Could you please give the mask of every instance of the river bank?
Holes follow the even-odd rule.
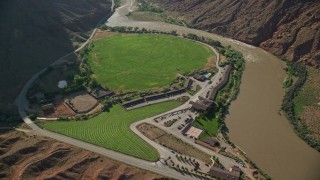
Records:
[[[132,8],[133,1],[125,0],[123,6],[117,10],[113,16],[108,21],[107,26],[130,26],[157,30],[162,31],[177,30],[177,33],[183,34],[192,33],[202,36],[209,37],[218,40],[225,46],[231,45],[235,49],[242,52],[246,61],[246,69],[244,72],[238,98],[232,103],[226,118],[227,127],[229,128],[229,135],[232,141],[237,145],[262,169],[275,179],[318,179],[320,175],[318,171],[320,167],[320,154],[307,145],[295,134],[288,121],[284,116],[279,116],[279,112],[284,92],[282,85],[283,80],[285,76],[284,65],[280,59],[261,49],[230,39],[202,31],[166,23],[160,22],[154,22],[136,21],[128,19],[125,15],[129,13]]]

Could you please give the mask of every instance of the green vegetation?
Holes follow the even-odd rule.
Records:
[[[142,0],[138,0],[138,11],[148,11],[157,13],[161,13],[164,11],[159,8],[153,6],[146,2],[147,1]]]
[[[309,128],[315,128],[313,127],[308,127],[305,120],[304,122],[301,118],[301,114],[303,113],[304,108],[308,107],[317,106],[317,98],[320,94],[317,90],[319,86],[317,80],[312,83],[313,79],[317,78],[317,74],[309,74],[305,65],[298,63],[287,62],[287,67],[286,69],[287,73],[296,76],[297,80],[292,86],[288,88],[283,100],[282,104],[282,108],[286,113],[288,119],[293,126],[295,131],[298,135],[300,137],[305,140],[308,144],[319,151],[320,151],[320,142],[316,140],[312,137],[312,132],[310,132]],[[304,85],[307,79],[307,77],[310,78],[308,84]],[[310,113],[305,116],[306,119],[310,119]],[[313,72],[310,68],[309,72]],[[313,116],[316,116],[315,111],[314,114]]]
[[[199,139],[202,140],[206,139],[208,136],[213,137],[211,136],[216,136],[218,132],[219,125],[217,117],[213,108],[206,113],[202,115],[201,115],[193,122],[193,126],[194,125],[204,130],[205,131],[201,134]]]
[[[19,117],[18,113],[13,114],[5,113],[0,110],[0,127],[6,127],[17,126],[22,121],[20,115]]]
[[[114,5],[113,10],[114,10],[119,7],[120,7],[121,3],[121,0],[114,0]]]
[[[109,109],[109,112],[104,112],[88,120],[76,121],[65,121],[43,122],[40,123],[41,126],[49,130],[75,138],[113,150],[136,157],[150,161],[154,161],[158,159],[157,151],[130,130],[130,125],[134,122],[166,111],[174,108],[181,104],[179,101],[170,101],[168,102],[161,103],[154,105],[148,106],[129,111],[124,110],[119,104]]]
[[[289,65],[292,63],[287,62],[287,68],[286,66],[285,70],[287,74],[287,75],[284,80],[283,82],[283,86],[288,92],[288,90],[292,85],[294,81],[295,80],[293,79],[299,75],[298,72],[300,70],[296,69],[300,67],[293,65]]]
[[[219,130],[221,131],[230,144],[232,144],[229,139],[226,133],[227,129],[224,120],[224,115],[232,100],[235,99],[239,91],[240,87],[241,80],[242,74],[244,70],[244,65],[245,61],[241,53],[230,48],[226,48],[221,52],[226,56],[227,60],[224,65],[230,64],[234,69],[230,72],[229,79],[226,85],[219,91],[215,101],[218,105],[218,106],[210,110],[202,115],[198,118],[196,120],[193,124],[206,131],[200,135],[200,139],[202,140],[209,136],[216,136]],[[194,37],[197,38],[199,37]]]
[[[298,115],[303,111],[303,107],[308,106],[319,106],[317,103],[319,102],[318,98],[320,97],[320,92],[319,90],[320,84],[319,70],[314,69],[310,67],[307,67],[307,78],[305,83],[300,90],[294,100],[294,110],[297,114]]]
[[[196,90],[189,90],[191,89],[187,90],[188,93],[193,96],[194,95],[199,91],[201,90],[201,86],[199,85],[197,85],[196,88]]]
[[[163,16],[163,13],[160,14],[158,13],[143,11],[137,11],[133,12],[129,12],[127,15],[128,18],[133,19],[137,21],[159,21],[164,22],[165,20]]]
[[[39,78],[28,91],[28,96],[32,96],[36,93],[41,92],[45,94],[46,98],[50,99],[54,97],[55,94],[63,93],[64,92],[72,87],[76,86],[77,79],[79,72],[79,64],[77,63],[73,63],[75,64],[69,65],[63,64],[50,67],[48,67],[46,71],[44,73],[39,76]],[[60,89],[58,86],[58,82],[62,80],[66,80],[68,83],[68,87],[65,89]],[[81,85],[77,86],[78,89],[83,88]]]
[[[167,23],[179,25],[181,26],[192,27],[192,26],[187,23],[183,20],[172,16],[165,12],[161,9],[152,5],[144,0],[139,0],[138,6],[138,10],[135,12],[131,12],[127,15],[130,17],[134,18],[138,20],[147,20],[162,21]],[[150,17],[145,17],[146,15]]]
[[[169,84],[176,79],[177,73],[184,74],[204,67],[210,57],[214,55],[214,54],[209,48],[197,43],[178,37],[163,35],[139,35],[126,35],[120,34],[96,41],[90,49],[90,51],[88,55],[89,63],[94,73],[94,76],[99,83],[113,89],[123,91],[131,91],[155,88],[160,88]]]
[[[226,125],[224,121],[224,115],[232,101],[236,98],[238,94],[240,89],[241,79],[243,72],[245,68],[245,62],[242,54],[238,51],[233,50],[229,47],[222,49],[222,51],[223,55],[226,56],[227,60],[224,64],[228,64],[231,65],[233,69],[230,73],[228,82],[226,86],[218,92],[218,95],[215,102],[219,105],[216,111],[218,114],[219,128],[226,139],[231,144],[232,144],[229,140],[229,138],[226,133],[227,129]]]
[[[183,37],[194,40],[199,41],[200,41],[209,45],[214,46],[219,48],[223,48],[223,46],[222,46],[220,41],[214,40],[210,38],[205,38],[204,36],[200,36],[202,37],[195,35],[197,34],[189,33],[188,34],[184,35],[186,34],[183,34]],[[221,51],[221,54],[224,54],[226,51],[226,49],[223,49],[223,51]],[[229,52],[233,52],[230,50],[229,50]],[[229,49],[231,48],[227,48]]]
[[[284,80],[283,82],[283,86],[286,90],[287,88],[288,90],[289,86],[290,88],[293,82],[293,77],[289,75],[287,75]]]

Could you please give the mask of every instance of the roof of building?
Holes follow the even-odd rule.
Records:
[[[100,86],[94,90],[92,90],[90,94],[96,98],[101,98],[106,96],[110,96],[114,94],[114,92],[103,86]]]
[[[203,131],[202,129],[192,126],[191,126],[187,132],[186,133],[186,134],[195,138],[198,138]]]
[[[240,176],[240,172],[233,171],[229,171],[225,170],[215,167],[211,167],[210,171],[208,173],[212,176],[220,179],[229,180],[238,180]]]
[[[210,137],[208,138],[207,138],[204,140],[202,141],[210,145],[211,146],[215,147],[215,145],[216,147],[219,142],[214,138]]]
[[[198,80],[201,81],[203,81],[207,78],[203,75],[197,74],[196,73],[193,77]]]
[[[186,134],[187,131],[191,128],[192,124],[190,123],[188,124],[183,128],[181,132],[182,134]]]
[[[168,96],[179,94],[186,92],[185,91],[185,90],[183,87],[182,89],[174,90],[173,90],[166,92]]]
[[[214,100],[218,91],[218,89],[216,88],[212,88],[212,89],[209,94],[209,97],[207,97],[211,100]]]
[[[207,106],[201,103],[197,102],[190,101],[192,102],[189,103],[193,106],[191,107],[197,110],[200,110],[205,111],[209,108]]]
[[[160,93],[158,94],[157,94],[146,96],[145,97],[146,100],[151,100],[165,97],[168,95],[165,93]]]
[[[228,82],[230,70],[231,70],[231,66],[230,65],[226,65],[222,71],[221,73],[222,73],[221,77],[220,77],[219,81],[215,87],[211,90],[208,98],[211,100],[214,100],[218,91],[219,90]]]
[[[137,98],[139,99],[134,99],[130,101],[125,102],[121,105],[125,106],[128,106],[141,103],[145,102],[145,99],[143,98]]]
[[[193,80],[189,77],[185,80],[183,88],[184,87],[186,89],[190,88],[193,83]]]
[[[198,97],[201,103],[207,106],[211,106],[213,102],[213,101],[210,100],[201,96]]]
[[[51,103],[47,104],[41,106],[42,110],[46,110],[54,108],[54,105]]]
[[[241,171],[240,167],[234,165],[234,166],[231,167],[231,170],[234,171],[238,172],[242,172],[242,169]]]
[[[190,103],[194,109],[199,110],[205,111],[210,107],[212,106],[213,102],[208,99],[204,98],[200,96],[199,95],[199,100],[195,101],[197,102],[191,101]]]

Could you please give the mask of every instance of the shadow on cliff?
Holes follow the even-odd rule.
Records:
[[[96,0],[53,0],[49,1],[41,0],[2,0],[0,3],[0,39],[0,111],[4,112],[8,111],[12,112],[16,111],[13,104],[16,97],[23,86],[30,78],[31,76],[50,64],[60,57],[72,51],[89,37],[91,31],[102,18],[110,14],[111,2]]]

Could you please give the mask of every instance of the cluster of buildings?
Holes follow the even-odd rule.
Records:
[[[210,73],[198,74],[198,73],[194,75],[193,78],[197,80],[202,82],[209,78],[212,74]]]
[[[206,111],[210,108],[211,108],[214,103],[215,98],[219,90],[220,90],[225,86],[228,81],[230,70],[231,72],[231,67],[230,65],[226,65],[221,72],[222,73],[218,76],[219,78],[218,82],[216,82],[213,86],[211,90],[207,95],[207,98],[206,98],[199,96],[198,100],[194,101],[191,101],[190,104],[191,104],[193,109],[200,111]],[[203,75],[200,76],[204,76],[201,79],[206,77]]]
[[[99,86],[94,89],[87,89],[87,91],[81,91],[70,94],[69,96],[64,98],[60,95],[56,95],[55,98],[49,99],[45,97],[44,93],[39,92],[29,98],[33,100],[29,101],[32,104],[39,104],[42,112],[44,116],[51,114],[53,114],[57,109],[57,103],[58,105],[64,102],[71,109],[76,113],[84,113],[88,112],[97,105],[99,99],[101,99],[107,96],[111,96],[114,95],[114,92],[106,87],[102,86]],[[80,103],[75,104],[71,102],[76,101]],[[78,108],[79,105],[82,108]]]
[[[128,110],[134,107],[135,106],[139,105],[153,101],[164,99],[168,99],[171,97],[185,93],[188,88],[189,90],[192,86],[194,81],[189,77],[185,80],[183,87],[181,89],[175,90],[171,90],[167,92],[151,95],[139,98],[129,101],[126,102],[122,104],[123,107]]]
[[[210,172],[209,170],[208,174],[218,179],[229,180],[236,180],[240,179],[241,171],[241,169],[237,166],[233,166],[228,170],[222,169],[215,167],[211,167]]]

